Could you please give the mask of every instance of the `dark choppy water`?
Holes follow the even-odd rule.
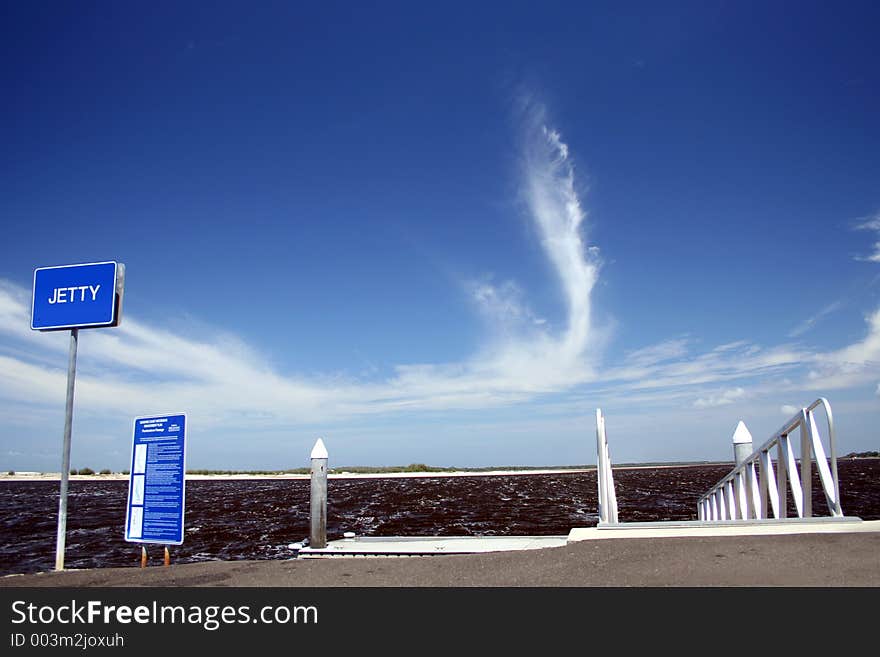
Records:
[[[597,522],[596,472],[574,474],[370,479],[331,479],[328,484],[328,539],[340,538],[345,530],[371,536],[416,535],[566,535],[572,527],[594,526]],[[187,481],[184,545],[170,547],[174,563],[224,559],[274,559],[294,556],[287,545],[309,536],[309,480]],[[70,485],[65,565],[68,569],[140,565],[140,545],[123,541],[127,481],[71,481]],[[0,574],[44,571],[53,569],[59,482],[6,482],[0,482]],[[614,470],[621,522],[696,519],[696,500],[730,470],[730,465],[699,466]],[[843,513],[867,520],[880,519],[880,459],[841,460],[838,465]],[[814,510],[818,516],[826,507],[818,482],[814,484]],[[161,563],[162,546],[148,547],[152,564]]]

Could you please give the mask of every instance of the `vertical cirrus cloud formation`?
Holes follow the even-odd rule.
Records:
[[[485,316],[494,324],[493,340],[467,362],[455,365],[420,365],[399,367],[394,387],[414,391],[421,388],[427,396],[431,387],[438,393],[454,395],[477,390],[481,401],[533,393],[557,391],[591,380],[597,341],[591,315],[591,294],[598,277],[599,266],[598,249],[586,245],[582,233],[586,217],[577,191],[574,169],[567,146],[558,132],[547,125],[543,108],[532,106],[524,114],[521,178],[522,196],[541,247],[558,281],[566,309],[564,327],[556,329],[529,309],[522,288],[511,280],[496,286],[485,280],[471,285],[472,298]]]

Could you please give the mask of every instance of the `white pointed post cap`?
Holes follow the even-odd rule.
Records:
[[[316,442],[311,452],[310,459],[328,459],[328,453],[323,441],[319,438]]]
[[[752,443],[753,441],[752,436],[743,421],[739,421],[733,436],[733,444]]]

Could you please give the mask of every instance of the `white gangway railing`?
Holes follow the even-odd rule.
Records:
[[[597,468],[599,520],[599,525],[612,524],[618,524],[618,510],[609,449],[605,429],[605,421],[601,409],[596,409],[597,437]]]
[[[784,519],[788,516],[787,501],[789,489],[799,518],[813,518],[812,499],[812,463],[815,459],[820,482],[832,517],[842,517],[839,489],[833,417],[830,405],[826,399],[820,398],[794,415],[766,442],[748,456],[698,500],[698,518],[704,521],[765,519],[769,518]],[[827,422],[829,449],[827,456],[816,423],[814,412],[819,406],[823,407]],[[800,428],[800,449],[799,460],[795,455],[795,432]],[[771,452],[775,446],[777,454],[775,472]]]

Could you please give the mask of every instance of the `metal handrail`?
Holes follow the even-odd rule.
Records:
[[[596,409],[597,437],[597,468],[599,519],[599,525],[612,524],[618,524],[618,511],[610,455],[605,429],[605,421],[601,409]]]
[[[812,502],[812,462],[814,457],[830,514],[835,517],[843,517],[840,501],[834,426],[831,408],[826,398],[819,398],[808,407],[803,408],[790,419],[767,441],[747,457],[700,498],[697,505],[699,520],[732,520],[767,519],[771,514],[778,519],[787,517],[787,494],[790,486],[797,516],[803,518],[813,517]],[[829,452],[827,458],[816,423],[813,411],[821,405],[825,412],[828,430]],[[800,459],[795,458],[791,434],[800,427]],[[770,453],[773,447],[777,448],[776,468],[775,473]],[[800,463],[800,475],[798,475],[798,459]]]

